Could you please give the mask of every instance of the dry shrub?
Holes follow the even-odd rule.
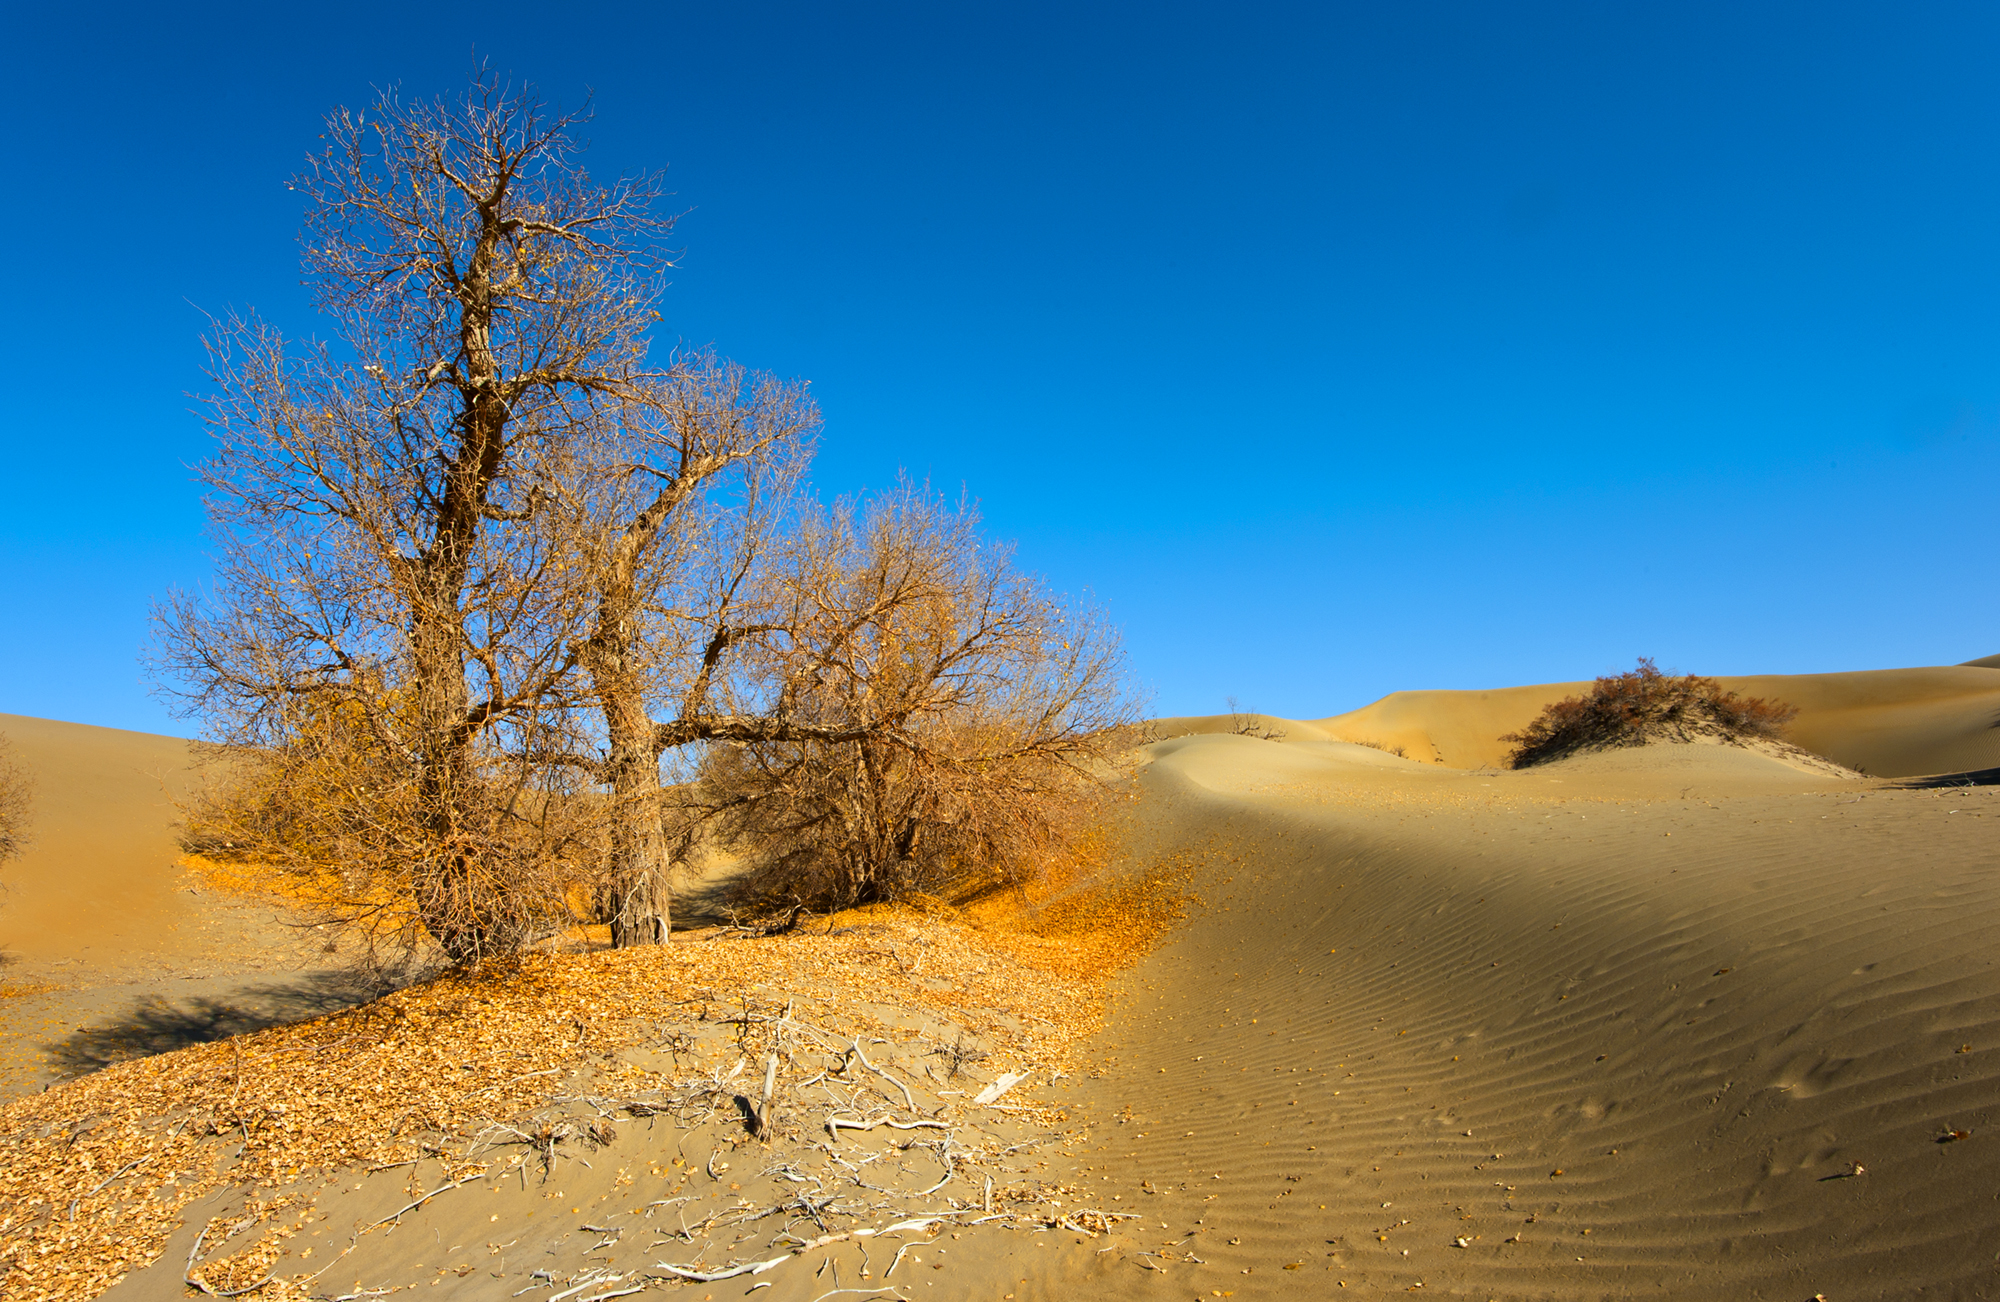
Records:
[[[1240,709],[1236,697],[1228,697],[1231,721],[1231,733],[1235,735],[1250,736],[1258,739],[1280,741],[1288,735],[1286,730],[1269,726],[1260,715]]]
[[[0,734],[0,864],[22,854],[29,843],[28,826],[32,810],[33,782],[32,776],[19,760],[6,737]]]
[[[1508,763],[1518,769],[1592,749],[1643,745],[1652,741],[1689,741],[1704,736],[1737,743],[1752,739],[1776,739],[1798,711],[1781,701],[1742,697],[1723,689],[1715,680],[1693,675],[1662,674],[1652,659],[1641,657],[1635,670],[1596,679],[1590,694],[1556,701],[1522,731],[1499,738],[1514,745]]]
[[[364,725],[361,710],[308,697],[294,707],[315,717],[296,721],[277,744],[259,747],[202,747],[204,781],[183,807],[181,848],[210,883],[283,898],[299,906],[314,922],[337,924],[362,936],[375,960],[407,964],[441,948],[453,962],[511,952],[572,925],[571,886],[589,875],[602,850],[593,801],[546,785],[547,774],[509,764],[504,755],[456,776],[447,834],[424,798],[425,783],[416,765]]]
[[[1379,739],[1371,738],[1354,740],[1354,744],[1374,749],[1399,757],[1407,758],[1406,749],[1400,745],[1393,745]]]
[[[1075,828],[1088,822],[1097,800],[1096,783],[1059,761],[1029,755],[987,764],[959,764],[955,752],[974,750],[970,739],[931,735],[920,750],[882,742],[775,745],[724,751],[710,771],[710,781],[743,802],[733,808],[727,832],[758,864],[745,891],[751,902],[775,906],[795,901],[816,912],[923,896],[954,899],[988,888],[1022,884],[1063,853]]]
[[[866,504],[845,503],[802,522],[777,576],[771,635],[761,647],[765,696],[791,736],[714,747],[697,790],[729,840],[757,865],[749,887],[758,901],[822,911],[925,895],[948,897],[1030,879],[1064,854],[1077,830],[1089,826],[1138,712],[1124,680],[1117,636],[1094,612],[1054,597],[979,533],[977,513],[906,482]]]

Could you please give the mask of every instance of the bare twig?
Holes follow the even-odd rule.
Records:
[[[480,1172],[449,1183],[425,1194],[389,1215],[365,1227],[360,1233],[365,1233],[382,1225],[398,1221],[402,1215],[423,1205],[440,1194],[483,1178],[484,1173]]]
[[[880,1067],[870,1062],[863,1051],[858,1037],[851,1041],[849,1051],[852,1057],[865,1069],[881,1077],[901,1091],[906,1105],[912,1112],[917,1110],[913,1097],[907,1087]]]
[[[838,1129],[867,1131],[886,1125],[899,1130],[910,1130],[922,1128],[949,1129],[943,1122],[928,1119],[909,1122],[899,1122],[891,1118],[885,1117],[865,1122],[829,1115],[825,1124],[831,1138],[838,1143]]]
[[[759,1262],[748,1263],[718,1271],[701,1271],[691,1267],[685,1267],[666,1262],[655,1263],[657,1267],[679,1277],[699,1282],[713,1282],[748,1274],[758,1274],[792,1260],[792,1253],[787,1255]]]
[[[276,1271],[270,1272],[252,1284],[233,1290],[218,1290],[211,1286],[203,1279],[194,1274],[195,1262],[206,1235],[208,1226],[204,1225],[191,1249],[184,1272],[184,1283],[207,1296],[223,1298],[239,1296],[250,1293],[270,1283]]]

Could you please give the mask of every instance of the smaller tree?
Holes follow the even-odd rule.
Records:
[[[1641,745],[1654,740],[1689,741],[1703,735],[1737,743],[1752,738],[1776,739],[1798,711],[1783,702],[1741,697],[1722,688],[1715,680],[1694,675],[1676,676],[1662,673],[1651,658],[1641,657],[1635,670],[1596,679],[1590,694],[1556,701],[1522,731],[1499,738],[1515,745],[1509,759],[1511,767],[1522,768],[1592,749]]]
[[[4,863],[21,855],[30,843],[29,830],[33,800],[33,778],[4,734],[0,734],[0,863]]]
[[[1093,611],[1062,601],[1014,565],[1010,550],[981,540],[977,513],[906,484],[862,507],[846,501],[803,522],[774,576],[766,631],[747,660],[773,739],[714,743],[693,799],[702,812],[720,814],[724,836],[749,851],[757,864],[752,891],[765,900],[828,909],[928,893],[941,894],[1030,877],[1086,822],[1137,717],[1137,702],[1125,684],[1118,636]]]

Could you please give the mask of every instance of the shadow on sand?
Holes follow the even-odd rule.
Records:
[[[121,1011],[93,1015],[93,1023],[45,1046],[50,1070],[61,1080],[74,1079],[119,1063],[279,1025],[295,1023],[358,1006],[409,983],[413,975],[399,981],[360,971],[332,970],[306,974],[287,981],[247,984],[212,992],[168,997],[156,994],[135,1000]],[[675,931],[725,926],[737,922],[738,883],[732,874],[675,891],[673,922]]]
[[[730,925],[737,921],[737,909],[741,908],[741,881],[733,874],[702,879],[694,883],[678,886],[672,894],[672,925],[675,930],[696,930],[710,927]]]
[[[1925,789],[1959,787],[1979,787],[2000,785],[2000,767],[1979,770],[1914,778],[1895,784],[1902,789]]]
[[[171,999],[156,995],[141,999],[101,1024],[85,1027],[47,1046],[50,1067],[64,1079],[73,1079],[118,1063],[282,1024],[295,1023],[363,1004],[392,988],[379,979],[348,972],[320,972],[281,982],[247,985],[215,995],[198,995]]]

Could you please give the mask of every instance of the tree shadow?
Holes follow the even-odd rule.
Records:
[[[1895,785],[1900,789],[1926,789],[1960,787],[1979,787],[2000,785],[2000,767],[1914,778],[1899,782]]]
[[[73,1079],[116,1064],[280,1025],[294,1023],[345,1010],[371,1000],[393,988],[379,978],[350,972],[322,972],[289,981],[245,986],[220,997],[203,995],[171,999],[156,995],[136,1000],[125,1012],[102,1024],[84,1027],[47,1046],[50,1068],[64,1079]]]
[[[672,896],[674,930],[694,930],[710,927],[731,925],[738,920],[738,914],[743,905],[741,881],[733,874],[704,879],[678,888]]]

